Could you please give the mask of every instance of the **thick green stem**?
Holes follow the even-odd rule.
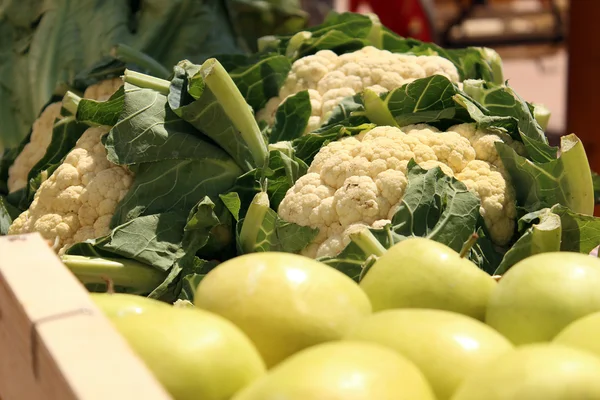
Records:
[[[564,173],[563,182],[566,182],[566,191],[565,195],[567,204],[563,204],[569,208],[574,212],[587,215],[593,215],[595,201],[593,181],[588,159],[583,145],[579,138],[575,134],[571,134],[561,137],[561,157]]]
[[[96,257],[92,257],[73,255],[66,255],[61,258],[63,262],[80,281],[85,284],[105,284],[108,279],[117,287],[125,287],[130,292],[137,294],[148,294],[164,281],[166,274],[162,271],[134,260],[126,259],[107,259]]]
[[[170,82],[166,80],[158,78],[127,69],[126,69],[124,73],[124,81],[128,83],[132,84],[141,88],[145,88],[154,90],[164,95],[168,95],[170,87]]]
[[[114,57],[126,63],[135,64],[145,70],[151,75],[160,78],[168,79],[171,73],[162,65],[151,57],[129,46],[123,44],[119,44],[112,48],[111,55]]]
[[[66,91],[68,92],[64,95],[62,102],[62,107],[66,109],[70,113],[74,116],[76,116],[78,107],[81,100],[81,97],[70,91]]]
[[[238,88],[228,73],[218,60],[213,58],[206,61],[202,66],[200,72],[204,82],[209,88],[220,104],[223,105],[223,109],[227,116],[238,130],[251,153],[256,167],[261,168],[267,163],[268,156],[267,145],[251,110]]]
[[[257,194],[255,196],[245,216],[240,234],[240,246],[244,254],[253,252],[254,250],[257,236],[260,231],[263,221],[267,213],[270,209],[270,202],[267,193],[261,191]]]
[[[369,256],[373,255],[379,257],[383,255],[387,250],[375,237],[369,229],[365,228],[357,232],[350,234],[350,239],[364,252]]]

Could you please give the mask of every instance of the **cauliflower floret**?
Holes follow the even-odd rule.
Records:
[[[45,154],[47,149],[51,142],[54,123],[57,118],[62,119],[61,112],[62,102],[56,102],[47,106],[33,125],[30,141],[26,144],[9,169],[7,183],[9,192],[13,192],[23,188],[27,185],[27,178],[32,168],[42,159]],[[85,90],[84,97],[100,101],[105,101],[124,84],[121,78],[114,78],[104,80],[96,84],[91,85]]]
[[[351,96],[368,88],[378,93],[392,90],[412,81],[437,74],[442,75],[454,82],[459,83],[458,71],[452,62],[440,56],[419,56],[394,53],[371,46],[367,46],[357,51],[338,55],[329,50],[323,50],[295,61],[277,97],[271,98],[263,109],[257,112],[257,120],[264,120],[272,126],[277,107],[290,96],[307,89],[311,100],[312,112],[305,133],[315,129],[327,121],[335,107],[346,97]]]
[[[109,130],[108,126],[90,128],[86,130],[66,157],[64,161],[47,180],[43,182],[37,191],[30,207],[17,218],[9,228],[9,234],[19,234],[37,231],[46,239],[54,243],[59,254],[63,254],[68,247],[75,243],[103,236],[110,232],[109,224],[118,202],[122,200],[131,186],[133,179],[132,173],[124,167],[113,164],[108,161],[106,151],[101,139]]]
[[[301,253],[311,257],[335,256],[350,242],[349,233],[361,227],[382,227],[389,223],[400,205],[408,183],[406,173],[408,162],[413,158],[421,168],[428,169],[439,167],[446,174],[464,182],[481,200],[480,211],[495,243],[505,245],[512,236],[516,217],[515,194],[503,171],[482,156],[473,145],[469,138],[474,137],[483,137],[484,133],[475,132],[468,137],[459,133],[466,132],[471,126],[458,126],[459,132],[453,130],[441,132],[436,128],[423,124],[398,128],[387,126],[380,126],[356,136],[329,143],[318,152],[308,170],[286,194],[279,207],[278,213],[284,220],[319,229],[319,234]],[[498,135],[495,141],[502,140]]]
[[[44,156],[47,148],[51,142],[53,125],[57,118],[61,118],[60,111],[62,106],[62,102],[56,102],[47,106],[33,125],[30,140],[24,147],[20,154],[16,157],[8,172],[8,181],[7,183],[9,192],[13,192],[24,188],[27,184],[28,175],[31,170]]]
[[[477,160],[469,162],[465,169],[456,175],[457,179],[465,184],[467,188],[477,194],[481,201],[480,212],[484,219],[486,225],[494,242],[499,245],[504,245],[508,243],[512,236],[515,224],[516,213],[515,195],[513,187],[507,183],[502,173],[494,165],[484,161]]]
[[[494,165],[498,168],[503,169],[502,162],[495,146],[495,142],[502,142],[513,148],[517,154],[524,156],[526,153],[523,143],[515,141],[506,133],[494,132],[494,133],[482,130],[478,130],[474,123],[465,123],[453,126],[449,130],[457,133],[461,136],[469,140],[475,152],[477,160],[482,160]]]

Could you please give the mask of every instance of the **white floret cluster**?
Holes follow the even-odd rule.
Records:
[[[264,108],[257,113],[257,120],[264,120],[271,125],[274,123],[275,112],[280,104],[288,97],[304,90],[308,91],[312,108],[311,116],[305,133],[312,131],[327,121],[335,107],[345,98],[368,89],[380,93],[392,90],[418,79],[438,74],[446,77],[453,82],[459,83],[458,71],[452,62],[440,56],[426,55],[420,56],[394,53],[368,46],[357,51],[340,55],[328,50],[321,50],[314,54],[299,59],[293,63],[292,68],[279,92],[278,96],[270,99]]]
[[[514,148],[517,153],[524,154],[524,144],[514,141],[507,135],[477,130],[475,124],[465,123],[441,132],[434,127],[422,124],[403,127],[380,126],[356,136],[329,143],[318,152],[310,166],[307,174],[303,176],[289,189],[278,210],[279,215],[287,221],[319,229],[319,234],[302,254],[315,258],[337,255],[350,241],[349,235],[354,231],[366,227],[382,227],[388,224],[399,207],[407,185],[407,164],[412,158],[421,168],[428,169],[439,166],[444,173],[461,181],[481,199],[480,212],[494,242],[500,245],[506,244],[512,236],[516,217],[515,194],[495,147],[495,142],[503,142]]]
[[[40,186],[29,209],[19,215],[10,226],[8,234],[17,234],[39,232],[45,239],[50,241],[60,255],[73,244],[107,235],[110,231],[110,222],[118,204],[127,193],[133,182],[133,175],[127,168],[111,163],[107,158],[107,153],[101,139],[110,129],[106,126],[88,128],[77,142],[75,147],[69,152],[64,161]]]

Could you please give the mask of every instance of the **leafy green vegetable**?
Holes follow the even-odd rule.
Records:
[[[446,176],[438,166],[427,171],[421,168],[412,160],[408,164],[407,171],[408,183],[399,208],[394,215],[390,225],[384,229],[371,229],[384,248],[388,248],[404,238],[412,236],[426,237],[447,245],[458,252],[473,233],[477,231],[480,220],[479,213],[480,202],[476,195],[466,189],[462,183],[453,178]],[[357,243],[350,243],[339,256],[328,258],[322,258],[321,261],[338,269],[356,279],[363,267],[367,259],[373,253],[365,253],[362,247]]]
[[[241,254],[253,252],[278,251],[283,251],[296,253],[303,249],[318,234],[318,230],[287,222],[281,219],[274,210],[270,208],[268,197],[265,192],[260,192],[255,197],[247,212],[245,217],[238,222],[236,231],[238,239],[238,252]]]
[[[164,273],[162,281],[147,294],[151,297],[170,300],[191,295],[189,286],[182,295],[185,286],[199,279],[216,264],[210,259],[224,260],[236,255],[235,220],[246,214],[247,207],[233,189],[249,195],[255,189],[255,182],[269,182],[274,197],[281,197],[299,175],[305,173],[306,165],[295,159],[291,146],[278,144],[268,153],[261,131],[234,84],[215,59],[210,59],[200,66],[184,62],[179,64],[171,82],[126,70],[124,89],[105,102],[78,99],[72,92],[67,103],[75,106],[73,112],[88,125],[115,122],[104,142],[108,159],[114,163],[127,166],[134,174],[133,184],[116,209],[111,222],[111,233],[106,236],[75,245],[68,249],[68,254],[100,257],[132,259]],[[311,229],[282,222],[271,209],[266,219],[257,221],[268,245],[286,251],[298,251],[297,235]],[[253,167],[246,173],[236,162],[236,158],[248,155],[254,160],[244,164],[246,168]],[[238,113],[247,112],[247,116],[231,115],[233,104]],[[264,157],[267,168],[254,167]],[[126,289],[140,291],[140,287]]]
[[[301,91],[294,95],[287,98],[277,109],[275,117],[275,122],[269,137],[269,143],[275,143],[281,141],[288,141],[301,137],[305,130],[311,113],[311,108],[305,105],[310,102],[308,91]]]
[[[496,143],[496,147],[504,165],[510,175],[516,190],[518,204],[530,212],[560,204],[568,207],[575,212],[592,215],[594,204],[594,195],[592,178],[584,148],[580,141],[574,134],[561,137],[561,156],[554,160],[542,163],[535,162],[519,155],[510,147],[502,143]]]
[[[294,34],[273,36],[261,39],[258,53],[249,56],[229,55],[221,55],[217,56],[228,71],[251,107],[256,111],[262,109],[270,98],[277,96],[294,60],[313,54],[320,50],[330,50],[338,54],[356,51],[368,45],[398,53],[408,53],[420,55],[438,55],[451,61],[457,68],[461,79],[482,79],[500,84],[503,80],[501,64],[498,55],[490,49],[479,48],[457,49],[443,49],[436,45],[398,36],[382,26],[377,18],[372,15],[331,12],[322,24]],[[305,113],[310,104],[306,98],[302,107],[297,98],[296,103]]]
[[[500,264],[494,273],[498,275],[504,274],[510,267],[526,257],[543,252],[559,251],[562,231],[560,217],[549,209],[544,209],[524,215],[518,222],[520,237],[517,241],[505,255]]]
[[[186,62],[179,63],[175,68],[175,75],[168,98],[171,109],[181,118],[208,136],[229,154],[245,172],[255,167],[262,167],[268,158],[266,144],[252,113],[241,94],[221,64],[214,59],[210,59],[200,67]]]
[[[284,7],[280,1],[225,0],[221,1],[160,0],[146,1],[97,0],[31,0],[25,3],[7,2],[0,13],[0,94],[0,115],[3,122],[0,132],[0,147],[14,147],[25,136],[34,120],[53,94],[63,95],[68,88],[79,90],[108,77],[121,75],[125,67],[160,76],[183,58],[200,64],[216,53],[244,54],[255,50],[258,38],[268,34],[288,34],[304,27],[308,18],[297,2],[289,0]]]
[[[288,189],[291,188],[297,179],[306,173],[308,167],[302,160],[294,156],[291,147],[286,146],[286,142],[279,142],[278,147],[270,146],[268,163],[263,169],[254,169],[242,175],[236,180],[235,185],[231,188],[231,192],[235,192],[238,197],[241,206],[239,210],[240,216],[244,216],[255,195],[263,190],[265,186],[269,197],[270,204],[273,209],[277,209],[280,203],[283,199]]]
[[[429,238],[446,245],[458,252],[475,230],[479,217],[480,202],[476,195],[467,189],[463,183],[444,174],[439,167],[428,170],[423,170],[412,159],[408,166],[408,185],[399,207],[392,219],[393,231],[403,236],[420,236]]]
[[[525,215],[519,221],[519,230],[521,234],[519,239],[506,254],[495,273],[503,274],[515,264],[525,258],[542,252],[567,251],[588,254],[600,243],[600,218],[574,212],[565,206],[557,204],[549,208],[545,208]]]

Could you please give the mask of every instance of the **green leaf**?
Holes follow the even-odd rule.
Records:
[[[298,178],[306,174],[308,167],[303,161],[296,157],[287,155],[284,151],[274,149],[269,152],[269,156],[268,165],[263,169],[255,169],[239,177],[230,191],[237,193],[241,206],[239,213],[240,217],[244,216],[252,200],[256,194],[263,190],[263,186],[266,185],[266,190],[268,194],[270,202],[272,208],[276,210],[288,191],[294,184]]]
[[[238,193],[231,192],[224,194],[220,194],[219,197],[222,202],[232,215],[236,222],[239,221],[239,215],[241,207],[241,201]]]
[[[112,126],[117,124],[124,107],[125,97],[125,87],[121,86],[108,100],[100,102],[88,99],[81,99],[78,105],[76,115],[77,120],[87,124]]]
[[[201,148],[207,153],[194,159],[177,159],[136,165],[130,166],[135,175],[134,181],[129,191],[119,204],[111,222],[111,226],[116,226],[139,216],[169,212],[182,213],[187,216],[188,212],[198,201],[206,196],[214,198],[230,189],[241,172],[236,164],[224,154],[216,149]]]
[[[439,75],[432,75],[434,76],[416,80],[408,84],[389,92],[382,94],[381,98],[400,127],[412,124],[434,122],[453,118],[457,112],[457,106],[452,97],[459,92],[456,87],[447,77]],[[367,109],[367,116],[370,111]]]
[[[125,82],[123,109],[118,122],[111,130],[106,138],[105,144],[108,160],[116,164],[129,165],[159,161],[167,159],[199,159],[212,153],[224,155],[222,151],[201,138],[202,134],[189,124],[178,117],[169,107],[167,97],[154,90],[141,88]]]
[[[428,170],[423,170],[412,159],[408,166],[408,184],[399,207],[392,219],[393,231],[397,234],[404,236],[417,236],[426,237],[446,245],[458,252],[473,233],[477,230],[476,226],[479,218],[480,201],[477,196],[467,189],[463,183],[444,174],[439,167]]]
[[[275,116],[275,122],[269,138],[269,143],[275,143],[281,141],[287,141],[296,139],[302,136],[308,124],[308,121],[312,111],[308,90],[303,90],[287,98],[277,109]]]
[[[247,102],[252,108],[256,112],[264,107],[269,99],[278,95],[279,89],[283,84],[291,68],[291,60],[285,56],[275,53],[254,55],[250,57],[234,57],[222,55],[216,57],[224,66]]]
[[[474,194],[467,190],[464,184],[443,174],[439,167],[424,171],[412,159],[408,166],[408,183],[400,207],[393,217],[391,224],[381,229],[368,229],[386,249],[408,237],[415,236],[426,237],[447,245],[458,252],[474,232],[478,231],[480,201]],[[337,269],[358,281],[368,263],[371,254],[366,254],[356,243],[352,242],[336,257],[319,258],[319,260]],[[494,253],[490,253],[486,243],[482,243],[482,247],[475,250],[477,254],[470,257],[480,260],[479,265],[489,267],[493,262]]]
[[[8,230],[14,219],[18,217],[20,213],[20,210],[13,206],[6,200],[4,196],[0,196],[0,235],[8,235]]]
[[[519,221],[519,230],[521,235],[518,240],[506,254],[495,273],[502,274],[509,270],[513,265],[526,258],[539,253],[561,251],[574,252],[589,254],[600,242],[600,218],[577,213],[562,205],[557,204],[549,208],[545,208],[525,215]]]
[[[226,241],[230,241],[234,247],[233,228],[229,217],[224,213],[225,209],[220,203],[215,204],[206,196],[191,210],[183,231],[181,247],[181,255],[174,264],[166,278],[149,296],[171,302],[181,296],[192,296],[195,289],[188,286],[190,280],[202,277],[216,266],[216,262],[209,262],[201,258],[223,249],[228,243],[224,243],[223,236],[215,231],[227,230]],[[234,254],[232,250],[229,254]]]
[[[109,235],[99,238],[76,244],[68,249],[65,253],[75,255],[94,255],[93,248],[105,257],[107,253],[116,255],[126,258],[130,258],[152,266],[163,271],[168,271],[178,258],[183,256],[181,245],[183,232],[186,222],[186,218],[177,213],[171,212],[166,212],[159,214],[145,215],[126,222],[114,228]]]
[[[541,210],[527,214],[519,220],[520,232],[520,236],[516,243],[508,250],[494,274],[500,275],[505,273],[509,269],[518,262],[532,255],[544,252],[560,251],[562,230],[561,221],[560,217],[552,212],[548,207]]]
[[[518,155],[511,147],[501,143],[496,143],[496,148],[516,190],[517,204],[529,212],[532,212],[559,204],[566,206],[576,212],[590,215],[593,214],[594,200],[592,177],[583,145],[575,135],[569,135],[561,137],[561,157],[552,161],[539,163]]]
[[[274,210],[268,210],[263,221],[253,250],[254,252],[275,251],[280,251],[296,253],[303,249],[317,234],[317,230],[309,227],[300,226],[296,224],[287,222],[281,219]],[[240,229],[244,222],[244,218],[237,223]]]
[[[265,192],[259,192],[253,199],[244,218],[239,221],[236,229],[236,233],[238,253],[242,254],[256,252],[279,251],[297,253],[307,246],[314,238],[318,233],[318,229],[298,225],[294,223],[287,222],[280,218],[274,210],[270,208],[268,196]]]
[[[513,117],[518,125],[518,131],[520,138],[524,143],[530,159],[539,162],[544,162],[556,159],[557,149],[548,145],[548,141],[541,126],[537,121],[527,102],[521,99],[517,93],[508,85],[497,85],[492,83],[481,81],[468,81],[464,83],[464,91],[485,108],[485,114],[489,116],[500,117]],[[519,139],[513,134],[511,135],[516,139]]]
[[[577,213],[561,205],[556,205],[551,208],[552,212],[560,217],[560,221],[562,228],[561,244],[560,251],[566,251],[579,252],[584,254],[588,254],[600,244],[600,218],[588,215]]]
[[[210,59],[199,67],[184,61],[175,67],[175,78],[172,83],[168,99],[171,109],[183,119],[217,143],[246,171],[262,166],[266,160],[267,156],[266,144],[259,128],[246,102],[232,80],[220,63],[214,59]]]

